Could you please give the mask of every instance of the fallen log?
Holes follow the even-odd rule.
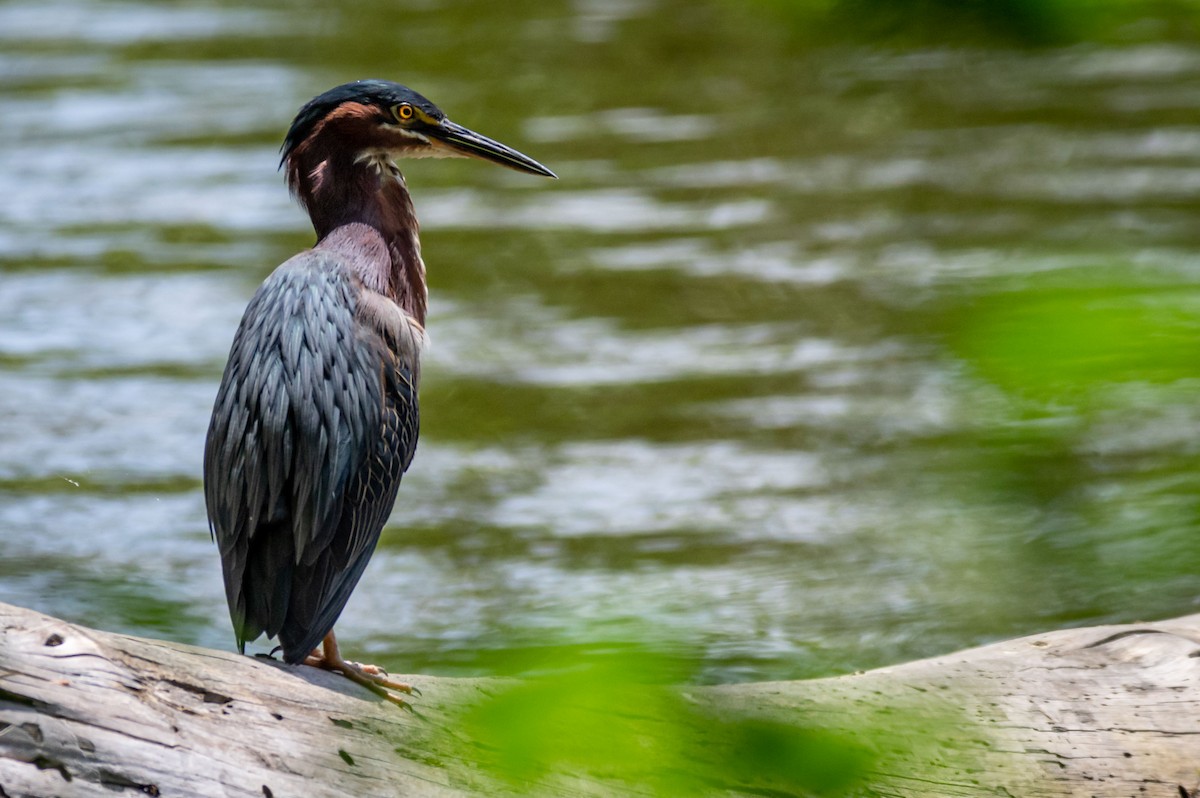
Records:
[[[804,766],[777,768],[778,760],[818,753],[840,794],[883,796],[1154,796],[1191,798],[1200,779],[1200,614],[1153,623],[1056,631],[860,674],[806,681],[681,688],[676,704],[613,686],[613,700],[598,724],[554,712],[577,700],[569,693],[552,693],[550,710],[525,697],[526,684],[503,680],[405,676],[424,692],[408,713],[335,674],[231,653],[87,629],[25,609],[0,604],[0,798],[107,795],[296,797],[301,796],[658,795],[687,794],[802,796],[815,789]],[[477,709],[505,700],[530,710],[541,743],[575,739],[573,751],[605,748],[607,736],[633,731],[610,759],[567,756],[514,771],[495,766],[506,742],[523,732],[479,726]],[[817,748],[792,747],[761,731],[791,730]],[[862,756],[839,760],[828,739],[840,740]],[[627,769],[621,763],[651,753]]]

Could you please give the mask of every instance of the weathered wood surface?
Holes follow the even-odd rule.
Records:
[[[200,796],[466,796],[508,794],[593,795],[651,794],[649,790],[600,772],[557,775],[549,785],[500,782],[477,762],[482,746],[455,723],[461,707],[503,686],[497,681],[409,676],[423,691],[414,714],[403,711],[334,674],[221,652],[86,629],[21,608],[0,604],[0,797],[125,795]],[[788,723],[836,728],[868,740],[880,753],[865,794],[887,796],[1162,796],[1192,795],[1200,779],[1200,615],[1153,623],[1057,631],[857,675],[810,681],[688,688],[685,695],[713,719],[747,711]],[[734,780],[711,785],[713,795],[793,795],[785,786]]]

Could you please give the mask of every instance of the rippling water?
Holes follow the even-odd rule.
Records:
[[[753,7],[718,3],[362,5],[346,12],[280,0],[254,12],[221,5],[15,0],[0,9],[0,598],[104,627],[224,647],[232,643],[199,483],[204,432],[232,332],[256,283],[313,236],[277,172],[278,143],[298,105],[336,82],[370,75],[397,79],[434,98],[455,120],[516,146],[559,172],[554,184],[475,163],[419,162],[404,167],[420,214],[432,294],[421,447],[377,554],[338,627],[346,645],[403,672],[488,673],[507,651],[647,632],[699,652],[707,680],[786,678],[877,665],[1054,626],[1190,612],[1196,597],[1196,375],[1178,375],[1166,395],[1131,399],[1081,421],[1072,406],[1053,408],[1031,422],[954,347],[956,325],[984,295],[1024,289],[1045,275],[1084,280],[1119,269],[1121,282],[1195,297],[1200,275],[1200,48],[1176,44],[886,51],[856,46],[801,47]]]

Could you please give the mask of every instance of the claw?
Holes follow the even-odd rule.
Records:
[[[351,661],[347,661],[346,664],[357,669],[361,672],[372,676],[379,675],[386,677],[388,673],[384,668],[371,664],[365,664]]]
[[[348,661],[342,658],[333,631],[324,638],[321,651],[315,651],[305,659],[304,664],[340,673],[347,678],[365,687],[378,695],[403,708],[413,711],[411,704],[391,691],[420,696],[420,691],[409,684],[392,680],[384,669],[377,666]]]

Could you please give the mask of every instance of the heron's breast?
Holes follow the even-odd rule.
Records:
[[[400,363],[415,371],[419,368],[420,356],[428,341],[424,327],[396,303],[387,297],[365,288],[359,295],[356,311],[356,319],[368,329],[381,337]]]

